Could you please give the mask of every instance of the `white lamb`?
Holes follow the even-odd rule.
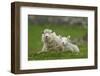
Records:
[[[66,37],[62,37],[62,42],[65,48],[65,50],[68,50],[72,52],[76,52],[79,53],[79,51],[80,51],[78,46],[74,44],[73,45],[70,41],[70,36]]]

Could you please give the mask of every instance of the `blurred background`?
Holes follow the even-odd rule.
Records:
[[[83,28],[87,28],[87,20],[88,22],[87,17],[78,17],[64,16],[44,16],[36,15],[32,16],[34,15],[29,15],[29,19],[28,17],[29,20],[28,20],[30,23],[42,25],[40,24],[51,24],[55,25],[53,24],[58,25],[69,25],[73,26],[76,25],[74,26],[79,25],[83,27]]]

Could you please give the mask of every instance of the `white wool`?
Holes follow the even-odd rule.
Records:
[[[43,35],[42,33],[42,38],[43,46],[41,52],[52,50],[64,50],[64,47],[61,41],[61,36],[59,35],[58,37],[55,32],[51,32],[53,31],[49,29],[45,29]]]
[[[42,35],[42,40],[41,38],[43,45],[42,50],[38,53],[42,52],[51,51],[49,50],[58,51],[58,50],[61,51],[68,50],[74,52],[79,52],[79,49],[77,45],[71,43],[70,40],[70,36],[64,37],[60,36],[62,35],[57,35],[56,32],[52,32],[52,30],[48,29],[44,29],[43,33],[44,32]]]
[[[65,50],[68,50],[74,52],[79,52],[79,49],[77,45],[73,44],[69,41],[70,36],[66,37],[64,37],[62,38],[62,42],[65,48]]]

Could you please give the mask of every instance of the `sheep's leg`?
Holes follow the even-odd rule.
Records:
[[[45,45],[44,45],[41,51],[47,51],[47,49]]]
[[[46,46],[44,44],[42,50],[37,53],[40,53],[48,51],[47,50]]]

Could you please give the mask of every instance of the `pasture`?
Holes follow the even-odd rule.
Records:
[[[72,39],[73,38],[81,38],[87,33],[87,29],[84,28],[80,26],[74,25],[75,26],[63,25],[59,25],[47,24],[41,25],[43,24],[39,25],[33,24],[28,24],[28,60],[48,60],[63,59],[76,59],[80,58],[80,59],[89,57],[88,56],[88,49],[87,42],[83,42],[83,43],[79,45],[80,51],[80,53],[79,54],[73,53],[69,51],[59,52],[61,51],[51,51],[38,54],[37,52],[39,52],[42,48],[43,45],[41,41],[41,35],[44,29],[46,28],[51,29],[57,33],[57,35],[66,36],[70,35]]]

